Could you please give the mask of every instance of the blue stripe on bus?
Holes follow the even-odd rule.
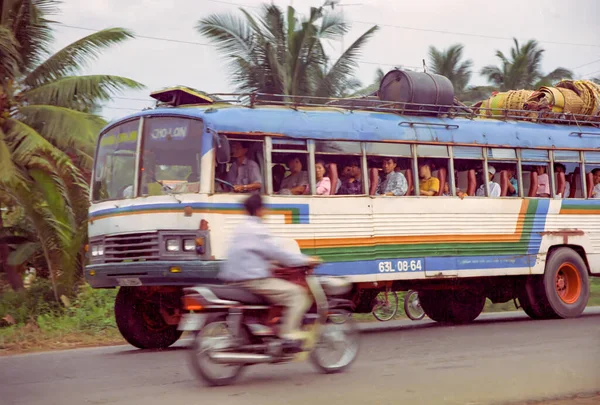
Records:
[[[437,257],[415,258],[381,260],[346,262],[325,263],[315,270],[315,274],[326,275],[336,275],[340,276],[380,274],[415,273],[442,271],[486,270],[516,268],[527,268],[535,265],[536,259],[536,255],[523,255],[521,256],[479,256]],[[382,265],[380,271],[380,263],[386,263],[391,263],[388,267]]]
[[[545,229],[545,225],[550,204],[550,199],[538,199],[537,201],[538,205],[537,206],[535,215],[533,219],[533,225],[531,229],[529,237],[528,254],[534,255],[538,253],[541,245],[542,239],[542,233]]]

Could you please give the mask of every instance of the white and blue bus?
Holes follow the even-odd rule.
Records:
[[[100,134],[95,159],[89,215],[89,261],[84,274],[92,288],[119,288],[115,308],[118,327],[128,342],[140,348],[167,347],[179,339],[180,297],[183,286],[215,281],[229,240],[244,216],[241,202],[247,197],[248,184],[232,187],[230,148],[242,148],[260,171],[259,189],[268,207],[266,222],[275,235],[290,241],[305,253],[323,258],[319,272],[351,278],[357,312],[370,312],[372,299],[382,290],[418,290],[423,311],[435,321],[470,322],[482,312],[486,298],[495,303],[517,300],[531,318],[578,317],[587,305],[590,276],[600,276],[600,199],[600,132],[597,127],[566,120],[529,122],[518,114],[502,119],[483,118],[459,109],[452,114],[421,116],[383,107],[358,107],[346,102],[328,106],[296,102],[255,103],[254,95],[245,101],[219,100],[178,87],[153,94],[164,105],[130,115],[108,125]],[[406,181],[406,193],[400,197],[378,194],[383,159],[391,158]],[[299,187],[281,189],[291,160],[305,179]],[[321,177],[329,177],[329,187],[320,187]]]

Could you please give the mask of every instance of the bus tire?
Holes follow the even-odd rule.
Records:
[[[546,262],[545,271],[543,277],[543,284],[540,289],[543,287],[543,291],[541,303],[543,307],[548,308],[548,312],[554,317],[563,318],[572,318],[580,316],[583,312],[587,304],[589,297],[589,279],[586,265],[580,255],[572,249],[566,247],[562,247],[551,252]]]
[[[421,306],[429,318],[438,322],[445,322],[457,324],[463,324],[473,322],[481,313],[485,305],[485,296],[469,289],[462,289],[460,290],[450,290],[438,291],[440,290],[419,291],[419,294]]]
[[[137,294],[134,287],[121,287],[118,292],[115,302],[115,317],[117,326],[122,336],[127,342],[135,347],[142,349],[155,349],[166,348],[170,346],[178,340],[182,333],[181,331],[177,330],[177,325],[168,325],[164,320],[157,304],[144,300]]]
[[[543,279],[541,275],[535,275],[533,276],[528,276],[521,285],[518,291],[518,295],[520,306],[530,318],[536,320],[554,318],[553,313],[543,302]]]

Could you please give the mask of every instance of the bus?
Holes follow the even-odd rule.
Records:
[[[94,288],[119,288],[115,304],[116,323],[125,340],[139,348],[169,347],[181,336],[176,327],[181,316],[180,301],[183,287],[201,283],[218,283],[217,274],[231,236],[244,218],[242,203],[251,189],[264,195],[267,211],[265,221],[274,234],[307,254],[321,257],[325,263],[316,271],[351,279],[356,312],[370,312],[374,298],[382,291],[417,290],[426,315],[437,322],[471,323],[482,311],[487,298],[496,304],[513,300],[533,319],[578,317],[587,305],[591,276],[600,276],[600,199],[600,141],[600,131],[589,118],[526,118],[522,112],[505,111],[500,117],[486,118],[464,107],[440,114],[408,114],[397,105],[270,97],[252,94],[209,96],[183,88],[172,88],[151,94],[158,100],[157,107],[129,115],[106,126],[99,136],[91,185],[89,219],[89,262],[84,270],[87,282]],[[382,193],[384,160],[405,178],[405,192],[399,196]],[[329,187],[320,187],[323,177],[329,178]]]

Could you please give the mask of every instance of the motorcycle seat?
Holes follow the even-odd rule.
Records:
[[[244,304],[257,305],[270,305],[270,304],[265,297],[255,294],[246,289],[242,287],[227,285],[216,285],[210,287],[211,291],[219,298],[225,300],[236,301]]]

